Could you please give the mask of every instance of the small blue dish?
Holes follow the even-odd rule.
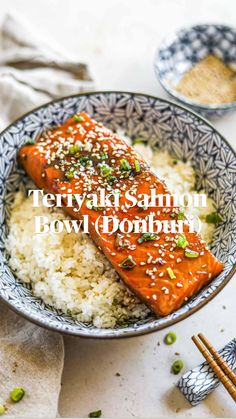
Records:
[[[199,113],[209,117],[218,117],[223,115],[236,109],[236,101],[230,103],[211,105],[198,103],[190,100],[175,90],[175,86],[182,77],[185,72],[198,62],[210,54],[214,55],[221,59],[226,64],[236,71],[236,29],[224,25],[214,24],[204,24],[180,29],[174,34],[166,39],[161,46],[156,52],[154,62],[155,73],[163,88],[173,97],[182,103],[192,108]]]

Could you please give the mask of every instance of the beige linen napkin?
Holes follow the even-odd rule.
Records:
[[[59,397],[64,356],[63,339],[59,334],[47,331],[28,322],[8,309],[1,302],[0,307],[0,395],[0,403],[4,404],[7,408],[7,413],[3,417],[27,417],[31,418],[42,417],[46,417],[55,418],[57,413],[58,397]],[[9,400],[9,392],[16,387],[23,387],[26,392],[24,398],[18,403],[14,403]]]
[[[42,104],[52,99],[65,95],[73,94],[92,89],[93,85],[87,66],[57,50],[53,49],[33,35],[32,31],[11,15],[7,15],[2,24],[0,59],[0,129],[6,127],[9,123],[34,107]],[[0,402],[8,406],[7,416],[24,417],[56,417],[64,355],[63,340],[59,334],[47,331],[34,325],[23,319],[8,309],[0,301]],[[9,392],[15,387],[22,387],[27,391],[23,400],[16,405],[8,400]]]
[[[94,86],[87,65],[80,62],[66,53],[51,47],[43,41],[39,40],[27,26],[22,24],[18,19],[11,15],[7,15],[2,25],[2,30],[0,42],[0,130],[4,128],[7,124],[37,106],[56,98],[86,91],[92,90]]]

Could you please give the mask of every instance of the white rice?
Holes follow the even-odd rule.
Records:
[[[50,232],[45,235],[38,235],[34,233],[34,215],[45,215],[49,218],[49,222],[55,219],[69,219],[59,208],[49,209],[44,207],[34,208],[32,204],[32,197],[26,198],[22,192],[17,192],[9,224],[10,230],[6,245],[6,249],[10,256],[9,265],[21,281],[31,284],[33,293],[44,300],[48,304],[57,308],[83,322],[92,322],[95,327],[111,328],[118,324],[124,324],[132,320],[146,318],[148,310],[127,288],[119,279],[118,275],[104,255],[98,250],[89,236],[82,232],[77,234],[64,231],[58,234],[54,234]],[[176,165],[168,152],[158,151],[153,152],[150,147],[138,143],[135,147],[150,164],[158,176],[165,179],[170,190],[176,193],[192,192],[195,184],[195,174],[189,163],[178,161]],[[207,208],[195,209],[195,213],[202,219],[209,213],[214,210],[213,201],[208,197]],[[203,223],[202,235],[206,241],[210,243],[214,230],[214,225]]]

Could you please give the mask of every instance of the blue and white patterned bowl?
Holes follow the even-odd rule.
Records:
[[[190,100],[175,90],[175,86],[182,77],[184,73],[200,60],[210,54],[215,55],[223,60],[225,64],[230,66],[234,70],[236,70],[236,29],[224,25],[214,24],[203,24],[187,28],[183,28],[167,38],[156,52],[154,62],[154,68],[157,77],[164,89],[173,97],[184,104],[191,107],[196,111],[208,117],[218,117],[223,115],[236,109],[236,101],[220,105],[208,105],[200,104]]]
[[[78,95],[55,101],[34,110],[21,118],[5,130],[0,136],[0,249],[0,298],[10,305],[12,309],[39,325],[63,332],[79,336],[107,338],[133,336],[159,330],[187,317],[205,304],[215,296],[229,280],[235,271],[236,245],[236,157],[234,152],[221,135],[206,121],[189,110],[165,100],[141,94],[117,92],[101,92]],[[35,138],[44,130],[62,123],[71,115],[79,111],[84,111],[114,130],[120,127],[132,138],[139,137],[148,142],[153,148],[158,147],[165,148],[176,158],[190,161],[198,176],[197,187],[205,189],[214,199],[218,209],[224,218],[224,222],[217,226],[212,252],[225,263],[224,271],[199,293],[192,298],[182,307],[171,315],[158,319],[151,315],[143,321],[130,324],[126,327],[113,329],[96,329],[90,324],[81,323],[43,303],[42,300],[33,296],[29,287],[20,283],[11,271],[4,256],[4,244],[7,233],[7,224],[14,195],[22,180],[22,172],[17,163],[17,150],[29,136]]]

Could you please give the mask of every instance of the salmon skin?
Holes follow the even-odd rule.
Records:
[[[165,316],[179,308],[187,300],[222,271],[223,265],[210,251],[199,235],[189,231],[189,226],[184,225],[184,235],[180,236],[172,233],[146,234],[132,232],[128,234],[121,233],[111,234],[98,234],[95,228],[95,222],[101,214],[116,216],[119,221],[125,220],[144,219],[151,214],[155,214],[155,219],[164,220],[177,219],[181,212],[179,208],[159,207],[139,208],[137,205],[127,210],[124,194],[128,191],[136,197],[140,194],[151,194],[151,189],[156,188],[156,194],[170,194],[164,182],[158,179],[141,156],[120,137],[89,117],[86,113],[78,113],[69,119],[62,125],[42,135],[35,144],[25,144],[19,151],[19,159],[25,170],[39,188],[54,194],[70,194],[97,193],[101,187],[106,189],[107,193],[116,190],[120,195],[120,206],[116,208],[112,207],[101,208],[89,206],[85,201],[79,210],[76,203],[71,208],[65,207],[64,210],[76,219],[81,219],[84,215],[88,215],[89,221],[89,230],[93,240],[106,256],[127,286],[158,316]]]

